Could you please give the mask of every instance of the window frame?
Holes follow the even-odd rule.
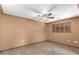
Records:
[[[53,24],[52,27],[52,32],[63,33],[70,33],[71,31],[71,23],[69,22],[67,22],[65,23]],[[63,32],[60,27],[63,26]],[[57,25],[59,27],[58,30],[56,29]],[[68,26],[68,30],[66,30],[66,26]]]

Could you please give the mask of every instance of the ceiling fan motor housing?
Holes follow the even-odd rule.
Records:
[[[47,17],[53,14],[51,13],[47,14],[43,14],[43,17]]]
[[[52,13],[49,13],[48,16],[52,15]]]

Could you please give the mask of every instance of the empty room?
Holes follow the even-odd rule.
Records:
[[[0,55],[79,55],[79,5],[77,4],[0,4]]]

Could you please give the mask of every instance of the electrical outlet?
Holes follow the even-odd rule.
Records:
[[[70,40],[67,41],[70,42]]]
[[[25,42],[25,40],[22,40],[22,42]]]
[[[77,44],[78,42],[79,41],[75,41],[73,42]]]
[[[18,43],[24,43],[26,41],[24,40],[23,40]]]

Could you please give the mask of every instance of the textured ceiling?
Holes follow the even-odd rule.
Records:
[[[78,16],[79,16],[79,11],[76,5],[74,4],[4,4],[2,6],[3,8],[3,12],[7,14],[10,14],[16,16],[27,18],[38,21],[47,22],[45,23],[50,22],[51,22],[59,20],[73,17]],[[36,19],[38,18],[34,19],[34,18],[38,16],[37,15],[46,13],[50,13],[50,11],[53,15],[54,17],[55,15],[55,19],[48,19],[47,21],[41,20]]]

